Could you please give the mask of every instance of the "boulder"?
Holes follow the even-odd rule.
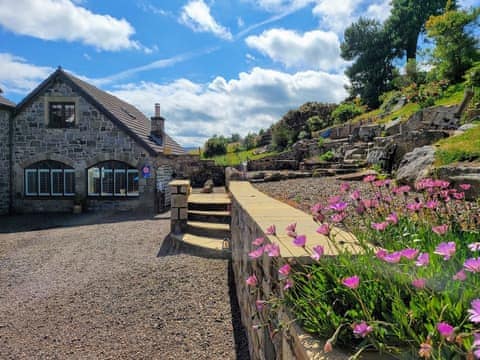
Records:
[[[396,174],[396,178],[399,183],[408,184],[412,184],[419,180],[428,176],[435,159],[435,148],[432,146],[424,146],[415,149],[404,156],[400,164]]]
[[[467,200],[474,200],[480,198],[480,163],[463,163],[443,166],[437,169],[436,173],[439,178],[447,180],[451,182],[453,186],[457,187],[461,184],[470,184],[471,188],[465,192],[465,196]]]

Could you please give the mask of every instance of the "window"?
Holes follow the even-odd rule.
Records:
[[[88,196],[109,197],[122,197],[139,196],[139,191],[138,183],[139,175],[139,171],[136,169],[124,163],[116,161],[108,161],[96,165],[88,169],[87,173],[88,185]]]
[[[73,169],[62,163],[54,161],[43,161],[34,164],[25,169],[25,195],[28,196],[52,197],[69,196],[74,196],[75,192],[75,173]]]
[[[49,102],[49,128],[71,128],[75,126],[75,103],[71,102]]]

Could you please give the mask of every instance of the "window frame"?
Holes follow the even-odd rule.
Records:
[[[137,183],[137,191],[133,192],[129,192],[129,174],[136,174],[138,177],[141,171],[125,162],[113,160],[98,163],[86,169],[87,177],[87,189],[88,197],[95,199],[120,199],[135,198],[140,196],[140,192],[138,188],[138,180]],[[92,193],[88,191],[91,186],[90,180],[95,178],[90,179],[88,175],[90,171],[95,171],[96,168],[100,175],[100,193]],[[104,184],[104,174],[111,174],[113,185],[112,193],[105,192],[103,188]],[[118,183],[117,174],[124,174],[124,185],[125,193],[116,192]]]
[[[57,161],[45,160],[33,164],[24,169],[24,196],[28,198],[39,198],[43,199],[48,198],[56,199],[61,198],[71,198],[75,196],[75,193],[70,193],[65,191],[66,187],[66,174],[72,174],[73,178],[73,188],[75,191],[75,170],[69,167],[65,164]],[[54,192],[54,174],[62,174],[64,180],[60,183],[62,187],[62,192]],[[41,192],[41,179],[44,175],[42,174],[48,174],[48,192]],[[29,180],[32,173],[35,178],[36,183],[35,186],[36,192],[29,192],[30,183]],[[51,164],[44,165],[43,163],[51,162]],[[35,166],[39,163],[38,167]]]
[[[77,105],[75,101],[68,100],[64,101],[48,101],[48,128],[55,129],[68,129],[75,128],[77,123]],[[52,107],[57,105],[61,105],[62,119],[62,126],[53,126],[52,121],[52,116],[54,112],[52,111]],[[70,123],[66,121],[66,106],[70,105],[74,106],[73,107],[73,112],[74,120],[71,126],[66,125]]]

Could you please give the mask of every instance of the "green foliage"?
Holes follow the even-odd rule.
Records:
[[[393,0],[391,14],[385,23],[386,30],[391,36],[391,45],[396,51],[397,55],[406,54],[407,59],[416,59],[418,38],[420,33],[424,30],[425,23],[430,16],[441,14],[447,4],[447,0],[430,0],[426,1],[412,0]]]
[[[233,133],[235,134],[232,134],[228,142],[232,143],[239,142],[241,138],[239,134],[237,133]]]
[[[307,121],[307,126],[310,133],[321,130],[329,126],[329,121],[325,120],[321,118],[317,115],[310,117]]]
[[[363,113],[364,112],[362,108],[352,103],[343,103],[340,105],[333,111],[332,116],[334,120],[334,124],[341,124]]]
[[[249,150],[255,148],[257,145],[256,139],[256,135],[253,133],[248,133],[243,140],[243,145],[245,149]]]
[[[417,359],[420,346],[430,343],[433,359],[463,359],[471,349],[473,334],[479,329],[467,316],[473,300],[479,298],[480,278],[478,274],[465,271],[466,277],[462,282],[453,278],[463,268],[466,260],[477,256],[468,249],[467,245],[480,241],[480,235],[472,217],[478,218],[477,210],[463,200],[453,201],[440,195],[442,190],[452,194],[457,191],[427,181],[420,199],[437,199],[438,209],[432,210],[424,207],[417,211],[410,211],[404,206],[397,206],[406,202],[403,191],[395,192],[385,182],[371,189],[384,195],[377,200],[379,204],[357,216],[353,210],[360,202],[350,200],[348,194],[339,195],[340,203],[348,204],[352,215],[345,218],[344,225],[351,231],[365,252],[354,255],[330,232],[329,246],[338,250],[339,254],[335,257],[325,256],[308,266],[298,266],[293,273],[294,288],[286,292],[288,303],[306,330],[337,345],[357,351],[368,348],[394,355],[402,359]],[[454,326],[454,336],[448,340],[439,333],[437,326],[442,321]],[[363,337],[355,335],[351,329],[363,321],[370,326],[370,331]],[[385,217],[395,211],[398,221],[392,221],[382,230],[374,230],[372,225],[385,221]],[[455,249],[449,258],[444,256],[439,248],[440,243],[448,244],[455,243]],[[343,280],[354,275],[359,277],[359,287],[351,288],[344,285]],[[418,264],[419,257],[421,253],[429,255],[429,262]],[[436,233],[433,227],[446,224],[445,233]],[[424,279],[426,284],[415,287],[412,280]],[[323,214],[327,220],[334,211],[323,210]]]
[[[284,124],[281,123],[277,123],[272,129],[272,144],[275,150],[280,151],[281,151],[287,148],[292,142],[293,136],[293,132],[287,128]]]
[[[469,87],[480,87],[480,62],[477,62],[473,67],[468,70],[465,77],[466,79],[466,83],[465,85]]]
[[[330,161],[334,158],[334,154],[331,150],[322,154],[318,157],[320,161]]]
[[[433,59],[435,67],[435,72],[439,78],[448,80],[454,83],[461,82],[465,73],[476,61],[480,59],[480,55],[478,48],[477,40],[469,27],[480,15],[480,9],[477,8],[468,12],[467,11],[451,9],[440,15],[431,17],[426,24],[427,34],[435,40],[436,46],[433,52]]]
[[[299,140],[308,139],[309,137],[309,133],[306,131],[303,130],[299,133],[298,138]]]
[[[341,45],[341,56],[348,61],[353,61],[352,65],[348,67],[345,73],[349,77],[351,84],[348,90],[352,97],[359,95],[363,103],[372,108],[378,107],[379,103],[379,96],[384,92],[390,90],[393,77],[393,68],[392,61],[396,54],[392,51],[391,40],[389,35],[378,21],[362,18],[360,18],[357,22],[350,25],[345,32],[344,41]]]
[[[317,143],[318,147],[320,148],[324,145],[325,141],[326,140],[322,137],[319,137]]]
[[[215,135],[212,138],[208,139],[204,146],[203,155],[208,158],[208,157],[212,157],[218,155],[226,154],[227,152],[227,141],[223,136],[219,136]]]
[[[234,152],[233,149],[225,154],[216,156],[209,158],[215,161],[216,165],[227,166],[236,166],[247,160],[255,160],[270,156],[277,154],[276,152],[267,152],[257,153],[256,149],[246,150],[241,150],[238,152]]]

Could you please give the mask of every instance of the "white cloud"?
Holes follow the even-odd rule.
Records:
[[[334,75],[317,71],[305,71],[292,74],[261,68],[255,68],[248,72],[241,72],[237,78],[229,80],[219,76],[208,84],[199,84],[186,79],[180,79],[168,84],[160,84],[149,82],[123,85],[115,89],[114,94],[132,103],[147,114],[151,114],[154,102],[161,102],[162,111],[166,118],[166,130],[184,146],[199,146],[209,137],[215,134],[227,134],[235,133],[246,134],[269,126],[289,110],[295,108],[307,101],[340,102],[346,95],[344,88],[347,79],[342,75]]]
[[[9,92],[21,94],[25,94],[29,92],[48,76],[54,70],[51,68],[38,66],[27,63],[25,59],[13,55],[8,53],[0,53],[0,87],[7,93]]]
[[[272,12],[278,13],[296,9],[302,8],[308,5],[315,0],[249,0],[257,6],[267,11]]]
[[[288,67],[319,69],[326,71],[339,68],[345,63],[340,56],[340,43],[338,37],[335,33],[316,30],[299,34],[295,31],[282,29],[272,29],[263,32],[260,36],[250,36],[245,40],[247,45],[252,48],[256,49],[273,60],[282,63]]]
[[[183,24],[189,27],[196,32],[206,32],[211,33],[218,37],[226,40],[230,40],[233,38],[231,32],[226,28],[219,24],[213,17],[210,12],[210,9],[206,3],[202,0],[190,0],[188,4],[183,7],[182,10],[179,21]]]
[[[376,19],[382,22],[386,20],[389,16],[391,11],[391,1],[389,0],[384,0],[383,2],[377,3],[372,4],[368,6],[366,14],[366,17]]]
[[[117,19],[109,15],[103,15],[95,14],[84,8],[76,5],[69,0],[17,0],[13,1],[5,0],[0,0],[0,25],[17,34],[33,36],[45,40],[54,40],[79,41],[85,44],[90,45],[102,50],[114,51],[133,48],[141,48],[138,43],[130,39],[136,30],[124,19]]]
[[[313,14],[320,18],[320,24],[324,29],[328,29],[337,33],[338,34],[343,34],[345,28],[349,26],[354,20],[353,14],[359,1],[355,0],[332,1],[330,0],[319,0],[313,9]]]

